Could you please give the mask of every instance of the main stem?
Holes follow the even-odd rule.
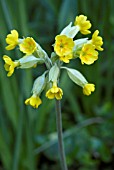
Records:
[[[56,100],[56,122],[57,126],[58,140],[59,151],[60,157],[61,166],[62,170],[68,170],[67,166],[66,161],[65,153],[63,140],[62,127],[62,123],[61,108],[61,104],[60,100]]]

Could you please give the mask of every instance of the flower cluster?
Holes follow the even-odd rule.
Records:
[[[50,58],[45,51],[42,48],[32,37],[20,38],[18,33],[16,30],[12,30],[10,34],[8,34],[6,38],[6,42],[8,45],[6,46],[6,50],[12,50],[18,46],[18,48],[24,55],[23,57],[17,60],[13,61],[12,60],[9,56],[5,55],[3,57],[5,64],[4,66],[6,71],[8,72],[7,76],[10,76],[14,73],[14,69],[17,68],[25,69],[30,68],[36,68],[39,64],[43,64],[44,63],[46,65],[47,69],[43,74],[34,81],[32,92],[32,96],[30,98],[26,99],[25,103],[26,105],[30,105],[35,108],[39,108],[38,107],[42,102],[40,98],[42,91],[46,89],[46,97],[49,99],[54,99],[61,100],[63,95],[63,91],[62,89],[58,87],[58,82],[60,77],[60,73],[62,69],[66,70],[69,77],[73,82],[82,87],[83,91],[83,94],[89,96],[95,89],[95,85],[91,83],[88,83],[88,82],[85,78],[78,70],[62,66],[64,62],[65,63],[69,63],[72,59],[80,58],[82,64],[86,64],[89,65],[94,63],[98,58],[98,51],[102,51],[104,49],[102,48],[103,42],[102,37],[98,36],[99,32],[97,29],[92,35],[91,39],[86,38],[76,39],[75,38],[78,32],[82,33],[82,34],[86,35],[91,33],[89,29],[91,28],[91,24],[89,20],[87,20],[87,17],[83,15],[80,15],[75,18],[74,24],[72,27],[72,22],[62,30],[60,34],[55,37],[55,42],[53,45],[54,49],[54,53],[53,51]]]

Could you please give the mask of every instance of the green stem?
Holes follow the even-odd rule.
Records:
[[[62,123],[61,108],[61,104],[60,100],[56,100],[56,122],[57,126],[58,140],[59,151],[60,157],[61,166],[62,170],[68,170],[67,166],[66,161],[65,153],[63,140],[62,127]]]

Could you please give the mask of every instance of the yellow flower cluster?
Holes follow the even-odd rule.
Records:
[[[71,27],[71,25],[67,26],[62,32],[62,36],[61,34],[56,36],[55,39],[54,50],[57,55],[58,55],[59,59],[65,63],[69,63],[70,60],[74,58],[73,53],[75,53],[76,48],[77,44],[75,43],[74,42],[72,36],[73,34],[75,37],[76,32],[80,31],[81,33],[87,35],[85,34],[89,34],[92,32],[88,29],[90,29],[92,25],[91,24],[89,20],[87,20],[87,17],[83,15],[80,15],[76,17],[74,23],[75,27]],[[89,65],[94,63],[98,58],[98,53],[96,50],[102,51],[104,49],[101,47],[103,44],[103,42],[102,37],[98,36],[99,32],[97,29],[93,34],[91,40],[89,40],[85,43],[83,44],[82,42],[81,50],[77,51],[77,54],[79,54],[79,58],[81,59],[81,63],[84,64],[84,63]],[[68,32],[70,34],[67,34],[67,30]],[[74,30],[74,35],[73,33]],[[70,30],[71,28],[71,32]],[[70,36],[71,34],[71,38]]]
[[[39,96],[45,88],[48,89],[46,93],[46,98],[51,99],[61,100],[63,95],[63,91],[58,85],[61,69],[66,69],[69,77],[73,82],[82,87],[83,91],[83,94],[87,96],[91,95],[91,93],[95,91],[95,85],[93,84],[88,83],[84,76],[78,71],[74,69],[65,67],[62,67],[63,63],[69,63],[71,59],[79,58],[80,59],[82,64],[86,64],[89,65],[94,63],[98,58],[98,51],[103,51],[102,44],[103,46],[103,40],[101,36],[99,36],[99,31],[97,30],[93,33],[92,37],[90,40],[87,38],[83,38],[75,40],[75,37],[79,31],[83,34],[86,35],[91,33],[90,29],[92,25],[91,24],[87,17],[83,15],[78,15],[75,19],[73,27],[71,23],[63,29],[61,33],[55,37],[55,42],[53,46],[55,51],[51,54],[51,58],[48,57],[48,55],[41,47],[32,37],[20,38],[18,32],[15,30],[11,30],[11,33],[7,35],[6,39],[7,47],[6,45],[6,50],[12,50],[17,46],[18,46],[20,51],[25,54],[24,55],[24,56],[18,60],[16,60],[12,61],[12,60],[9,56],[5,55],[3,57],[5,70],[8,72],[7,75],[8,77],[12,75],[13,74],[16,67],[21,68],[30,68],[34,67],[34,68],[39,64],[43,64],[44,62],[47,68],[47,69],[41,76],[36,79],[33,86],[32,93],[33,93],[31,97],[25,100],[25,105],[30,105],[34,108],[38,108],[42,101]]]
[[[102,37],[98,36],[99,32],[97,29],[93,34],[92,37],[92,39],[85,44],[83,45],[82,50],[80,53],[80,54],[79,58],[81,59],[81,63],[84,64],[84,63],[89,65],[94,63],[94,60],[95,62],[98,58],[98,52],[96,50],[102,51],[104,49],[101,47],[103,44],[103,42]],[[91,28],[91,24],[89,20],[87,20],[87,17],[83,15],[79,15],[81,16],[77,16],[75,20],[74,25],[76,25],[79,29],[79,31],[83,34],[89,34],[92,33],[88,30]]]
[[[33,53],[36,49],[37,48],[36,43],[33,38],[29,37],[23,39],[19,39],[19,35],[17,31],[16,30],[12,30],[10,35],[9,33],[6,38],[6,42],[8,45],[7,47],[6,45],[6,50],[10,50],[14,49],[18,44],[20,48],[20,52],[21,51],[27,55],[29,55]]]
[[[103,48],[101,47],[103,44],[103,42],[102,37],[98,36],[99,32],[98,30],[97,30],[93,33],[92,38],[89,42],[88,40],[88,43],[84,44],[80,53],[80,55],[81,63],[84,64],[84,63],[89,65],[94,63],[94,60],[95,62],[98,58],[98,52],[95,50],[103,51]]]

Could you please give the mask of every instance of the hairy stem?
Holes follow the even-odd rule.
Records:
[[[62,170],[68,170],[67,166],[66,161],[65,153],[63,140],[62,127],[62,123],[61,108],[61,104],[60,100],[56,100],[56,121],[57,127],[58,139],[58,143],[60,158],[61,166]]]

